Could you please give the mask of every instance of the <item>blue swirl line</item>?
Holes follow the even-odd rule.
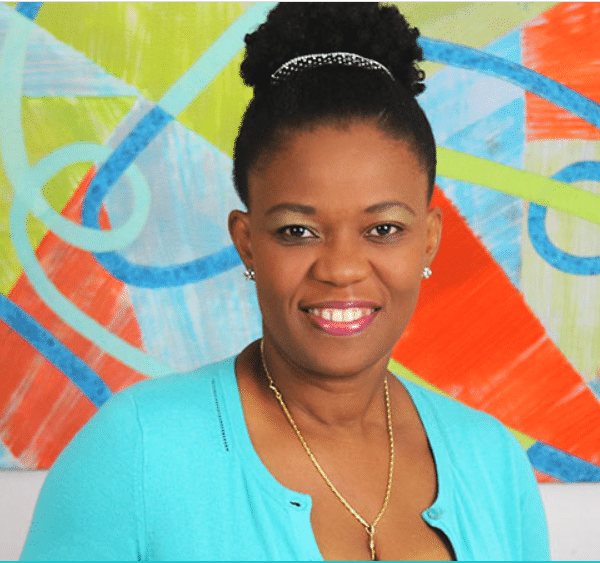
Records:
[[[18,2],[15,8],[18,13],[31,20],[35,20],[44,2]]]
[[[600,129],[600,105],[569,88],[551,79],[523,66],[505,60],[499,57],[458,44],[427,38],[419,39],[426,60],[468,69],[504,79],[549,101],[583,119]],[[540,256],[554,267],[566,273],[581,275],[600,275],[600,257],[584,257],[572,255],[557,248],[548,238],[545,226],[547,208],[531,201],[528,214],[528,230],[533,247]],[[591,180],[600,181],[600,163],[589,161],[582,161],[568,166],[552,177],[557,180],[570,183],[579,180]]]
[[[86,193],[82,208],[82,224],[87,227],[100,228],[99,217],[102,201],[114,183],[133,162],[139,154],[164,128],[174,117],[156,106],[140,120],[129,134],[119,145],[94,176]],[[101,253],[101,255],[112,253]]]
[[[32,317],[3,295],[0,293],[0,317],[6,324],[34,347],[51,363],[71,380],[98,409],[113,394],[100,377],[82,360],[74,354],[50,332],[42,326]]]
[[[99,228],[99,215],[102,201],[118,177],[146,146],[173,118],[171,114],[182,111],[243,46],[243,35],[262,21],[274,3],[255,3],[227,29],[186,73],[169,90],[158,103],[169,109],[169,113],[157,105],[140,121],[129,135],[117,148],[109,160],[101,168],[91,184],[85,197],[82,212],[83,226]],[[130,285],[149,288],[174,287],[197,282],[217,275],[238,266],[241,261],[234,248],[230,245],[214,253],[186,263],[165,267],[140,266],[132,263],[116,252],[94,253],[95,258],[115,277]]]
[[[547,207],[531,202],[529,206],[528,219],[528,230],[531,243],[538,254],[553,267],[566,273],[578,275],[600,275],[600,256],[588,257],[576,256],[557,248],[548,237],[545,224],[545,220],[547,213]],[[568,183],[585,180],[600,181],[600,162],[594,161],[582,161],[567,166],[555,174],[553,178],[560,181]]]
[[[469,69],[504,79],[536,94],[568,110],[600,128],[600,105],[565,86],[532,70],[487,53],[458,44],[422,37],[420,43],[426,60]],[[199,281],[226,271],[240,264],[240,260],[231,245],[215,253],[184,264],[162,267],[141,266],[132,263],[116,252],[96,253],[95,257],[113,276],[130,285],[149,288],[174,287]],[[173,117],[157,106],[136,126],[130,135],[117,149],[109,161],[101,168],[92,184],[84,202],[82,217],[84,226],[99,228],[98,219],[102,200],[119,175],[136,157],[139,153],[164,127]]]
[[[600,467],[542,442],[537,442],[527,449],[527,454],[532,465],[539,471],[545,474],[565,482],[600,482]]]
[[[207,279],[229,270],[241,264],[241,260],[234,247],[230,245],[214,253],[186,263],[173,266],[156,267],[132,264],[121,255],[115,252],[103,253],[96,253],[95,257],[112,275],[130,285],[138,287],[153,288],[178,287],[189,283],[193,283]]]
[[[162,267],[145,266],[133,264],[117,252],[94,253],[97,261],[116,278],[132,286],[151,288],[174,287],[196,282],[215,276],[239,265],[241,261],[233,246],[228,246],[214,253],[184,264]],[[99,214],[103,199],[119,177],[135,159],[139,154],[174,117],[155,105],[137,124],[129,135],[125,138],[95,175],[86,194],[82,209],[82,224],[87,227],[99,228]]]
[[[511,62],[496,56],[466,46],[429,38],[421,37],[419,43],[423,50],[424,58],[429,61],[477,71],[484,74],[504,79],[549,101],[569,111],[600,129],[600,105],[575,91],[549,78],[523,66]]]

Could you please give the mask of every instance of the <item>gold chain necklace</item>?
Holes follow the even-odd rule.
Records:
[[[384,390],[389,439],[390,439],[390,454],[389,471],[386,491],[382,507],[372,523],[370,524],[353,508],[337,489],[328,477],[318,462],[302,435],[290,413],[266,366],[264,351],[264,339],[261,339],[260,348],[262,364],[266,375],[269,381],[269,387],[274,393],[282,409],[308,456],[318,472],[330,489],[351,514],[364,526],[368,535],[371,558],[374,562],[376,558],[374,535],[375,537],[376,527],[386,510],[390,498],[393,474],[394,460],[394,444],[392,420],[387,377],[384,380]]]

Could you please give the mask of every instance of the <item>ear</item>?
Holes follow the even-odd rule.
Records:
[[[427,223],[427,241],[425,266],[430,266],[436,254],[440,244],[442,228],[442,213],[440,207],[433,207],[428,210]]]
[[[234,245],[242,261],[247,268],[253,268],[253,259],[251,243],[249,214],[239,210],[234,210],[229,213],[228,226],[230,235]]]

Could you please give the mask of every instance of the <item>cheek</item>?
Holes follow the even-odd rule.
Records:
[[[256,286],[260,305],[268,315],[267,309],[276,309],[280,310],[294,303],[298,290],[306,276],[314,259],[311,253],[305,249],[292,248],[275,245],[265,245],[258,248],[255,254]]]
[[[393,307],[398,315],[405,319],[411,317],[416,305],[422,280],[422,273],[424,254],[421,249],[421,245],[413,245],[411,248],[406,248],[378,257],[378,261],[373,263],[382,284],[387,290]]]
[[[424,261],[426,253],[425,251],[426,243],[423,237],[413,237],[411,241],[401,245],[399,247],[378,253],[373,258],[373,264],[388,280],[388,286],[395,287],[400,291],[406,291],[419,285]]]

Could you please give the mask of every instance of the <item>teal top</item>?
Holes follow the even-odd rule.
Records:
[[[189,373],[144,381],[113,396],[66,447],[49,472],[38,500],[22,559],[58,560],[322,560],[310,523],[311,497],[283,487],[268,471],[253,448],[246,426],[232,358]],[[537,486],[525,453],[509,432],[496,419],[401,379],[415,403],[430,442],[438,474],[438,498],[422,515],[426,522],[446,533],[458,560],[547,560],[549,556],[546,522]]]

